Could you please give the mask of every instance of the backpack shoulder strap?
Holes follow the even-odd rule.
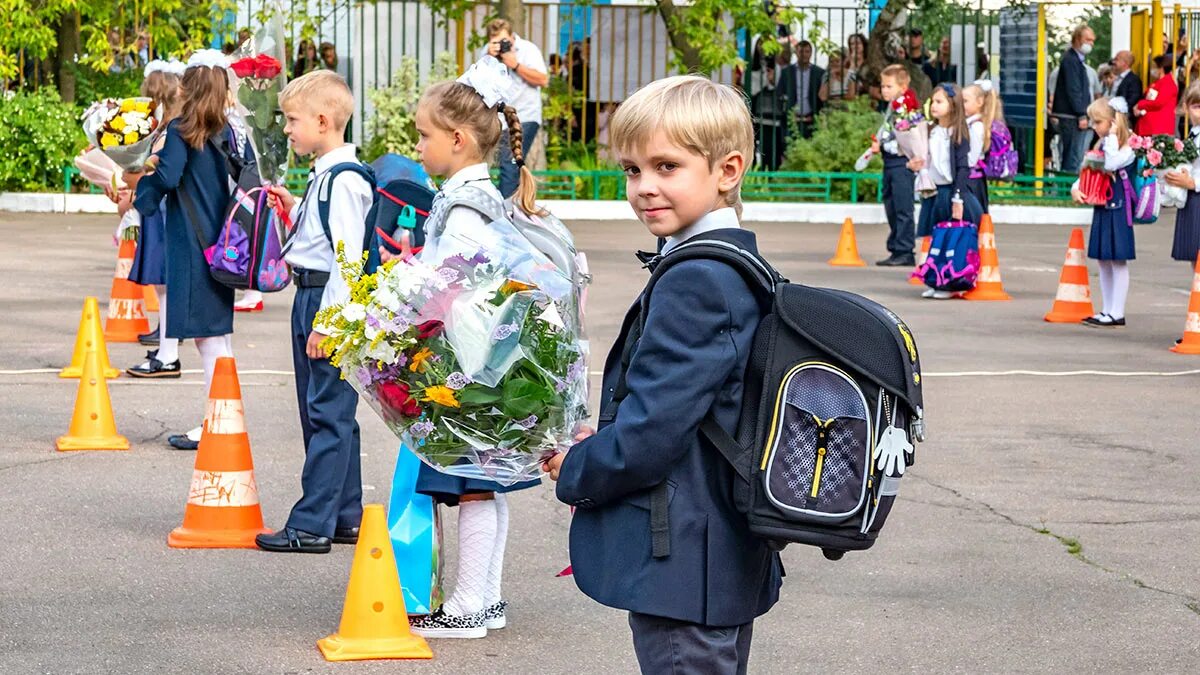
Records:
[[[457,206],[469,207],[480,214],[491,222],[511,219],[510,215],[503,202],[499,202],[490,194],[481,188],[471,185],[465,185],[446,194],[444,202],[439,210],[439,217],[437,221],[427,225],[427,231],[436,236],[440,236],[444,231],[447,217],[452,209]]]
[[[376,180],[374,171],[367,165],[357,162],[343,162],[333,166],[319,184],[315,185],[319,220],[327,240],[334,246],[329,222],[330,214],[330,201],[334,182],[340,174],[347,171],[361,176],[370,186],[373,195],[375,194]],[[370,240],[373,233],[373,228],[365,224],[364,249]]]

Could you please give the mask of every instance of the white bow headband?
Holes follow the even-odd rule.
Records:
[[[993,84],[990,80],[984,79],[979,79],[973,82],[974,85],[979,87],[985,93],[993,91]]]
[[[220,50],[210,49],[194,51],[188,60],[186,67],[190,69],[196,67],[224,68],[228,66],[228,59]]]
[[[1117,96],[1110,99],[1109,102],[1110,107],[1115,111],[1124,114],[1128,114],[1129,110],[1127,101],[1123,97]]]
[[[505,96],[512,84],[512,80],[507,67],[495,58],[489,55],[485,55],[470,66],[467,70],[457,81],[474,89],[483,99],[487,108],[494,108],[505,101]]]
[[[185,64],[173,58],[169,61],[158,59],[151,60],[145,67],[144,72],[144,77],[148,77],[155,72],[164,72],[177,75],[182,76],[186,68]]]

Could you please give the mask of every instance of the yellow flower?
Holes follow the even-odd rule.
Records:
[[[135,131],[136,132],[131,132],[124,135],[124,145],[133,145],[139,141],[139,134]]]
[[[410,366],[410,370],[414,372],[419,372],[425,361],[433,356],[433,352],[427,348],[423,348],[413,355]]]
[[[120,141],[119,137],[115,134],[109,133],[104,133],[101,138],[101,147],[113,147],[119,145]]]
[[[133,107],[133,111],[146,114],[149,114],[150,110],[150,102],[135,102]]]
[[[109,127],[113,130],[118,132],[123,131],[126,126],[126,122],[124,118],[118,115],[109,122]]]
[[[420,400],[427,402],[433,402],[447,407],[460,408],[459,402],[455,399],[453,390],[449,389],[448,387],[439,385],[425,389],[425,397]]]
[[[519,292],[531,290],[536,288],[535,286],[517,281],[513,280],[507,280],[501,288],[500,293],[506,296]]]
[[[129,112],[135,109],[136,102],[132,99],[126,99],[121,102],[120,107],[120,112],[122,113]]]

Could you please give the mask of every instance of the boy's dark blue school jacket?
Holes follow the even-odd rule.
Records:
[[[743,376],[762,309],[737,270],[717,261],[691,260],[673,267],[658,281],[652,294],[644,331],[626,372],[628,392],[613,420],[604,417],[616,387],[623,347],[639,305],[630,310],[605,365],[599,431],[566,453],[555,493],[560,500],[577,507],[571,523],[570,554],[576,584],[589,597],[611,607],[712,626],[742,625],[765,613],[778,599],[782,569],[778,554],[747,532],[745,517],[736,510],[731,496],[735,474],[716,449],[700,437],[698,426],[711,409],[720,427],[735,432],[743,394]],[[670,556],[658,559],[651,557],[650,489],[665,479],[669,486]],[[748,251],[757,251],[755,235],[750,231],[722,229]]]

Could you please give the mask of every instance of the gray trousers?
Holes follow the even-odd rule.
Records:
[[[630,611],[629,618],[635,652],[643,675],[746,675],[754,622],[732,627],[714,627],[643,614]]]

